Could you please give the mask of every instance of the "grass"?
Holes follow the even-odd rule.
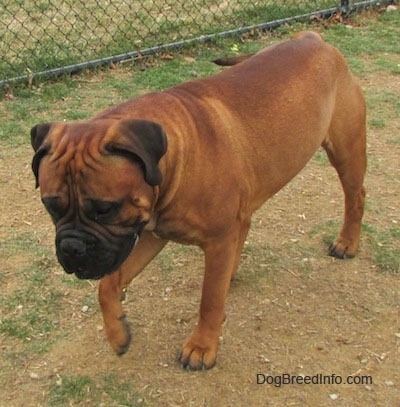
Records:
[[[86,376],[72,376],[68,377],[58,377],[56,383],[52,387],[50,391],[49,398],[49,405],[59,406],[63,406],[70,403],[77,403],[82,402],[89,396],[92,384],[92,379]]]
[[[383,89],[377,92],[376,91],[370,94],[367,93],[367,107],[370,111],[374,111],[374,115],[369,119],[373,122],[375,121],[382,122],[395,116],[400,116],[400,102],[398,97],[395,93],[387,89]]]
[[[397,12],[391,14],[390,12],[381,14],[373,27],[367,26],[365,20],[356,16],[351,24],[345,25],[332,25],[325,31],[324,36],[326,40],[331,42],[341,49],[348,61],[352,69],[356,72],[359,77],[363,77],[369,72],[387,72],[395,74],[400,74],[400,67],[397,58],[392,59],[398,52],[398,37],[400,29],[400,19]],[[364,59],[359,57],[364,55]]]
[[[266,39],[257,34],[252,38],[219,40],[183,50],[181,54],[171,52],[171,60],[163,61],[150,59],[148,69],[141,71],[142,66],[120,66],[114,71],[101,70],[38,85],[32,88],[17,88],[0,102],[0,137],[2,170],[5,174],[4,179],[20,170],[6,166],[11,156],[24,157],[26,170],[16,184],[2,183],[2,192],[12,195],[23,185],[27,202],[33,193],[33,178],[30,191],[25,176],[29,171],[29,128],[40,121],[83,119],[105,107],[150,90],[160,90],[180,82],[211,74],[219,69],[209,62],[213,58],[226,54],[250,52],[265,46]],[[0,276],[0,283],[5,287],[0,294],[0,337],[7,346],[6,351],[1,350],[4,365],[0,383],[10,391],[13,385],[12,376],[30,361],[37,361],[43,354],[47,358],[55,345],[73,333],[69,330],[90,318],[98,311],[94,285],[64,275],[56,262],[52,250],[41,242],[42,235],[27,227],[7,228],[6,213],[0,231],[1,240],[0,253],[4,269]],[[340,25],[330,25],[324,29],[318,25],[313,27],[323,32],[325,38],[344,50],[356,75],[362,77],[377,71],[391,76],[392,80],[398,79],[398,39],[400,35],[400,13],[386,13],[368,18],[355,17],[353,30]],[[62,406],[67,405],[87,405],[87,399],[94,405],[142,405],[141,389],[122,375],[79,374],[67,369],[61,373],[54,374],[40,383],[40,405]],[[395,275],[400,272],[399,225],[386,223],[386,204],[369,200],[367,208],[368,221],[364,222],[362,248],[368,261],[386,273]],[[375,86],[366,90],[369,113],[368,123],[371,132],[388,141],[385,152],[389,153],[400,145],[399,138],[389,126],[400,114],[398,90]],[[255,242],[245,246],[240,276],[255,275],[253,287],[272,270],[280,270],[285,264],[306,274],[311,263],[299,263],[298,258],[284,261],[268,244]],[[172,273],[178,263],[183,269],[195,261],[201,269],[200,255],[191,248],[172,246],[157,258],[158,267],[166,271],[166,280],[176,278]],[[335,238],[341,223],[336,220],[318,224],[313,229],[309,237],[329,244]],[[297,24],[290,28],[284,27],[277,31],[268,42],[283,38],[292,32],[311,27],[303,24]],[[383,166],[378,166],[378,156],[370,159],[372,166],[371,177],[378,177]],[[321,150],[313,161],[320,167],[328,166],[325,154]],[[88,315],[83,315],[81,311],[83,304],[89,307]],[[396,188],[397,183],[384,180],[382,188],[389,184]],[[289,252],[296,249],[294,243],[283,248]],[[299,253],[313,250],[304,246],[299,248]],[[27,204],[24,214],[32,210]],[[377,219],[377,225],[371,219]]]
[[[372,253],[372,257],[375,264],[381,271],[393,273],[400,273],[400,228],[397,226],[386,228],[377,227],[365,222],[362,227],[362,234],[363,238],[360,245],[365,245],[364,239],[368,239],[368,245],[371,249]],[[334,241],[342,224],[337,220],[330,220],[325,223],[313,228],[310,235],[316,237],[320,236],[327,248]],[[368,207],[370,205],[366,205],[368,211]]]
[[[393,227],[383,230],[378,230],[372,226],[369,226],[366,230],[370,240],[376,264],[383,272],[400,273],[400,227]]]
[[[125,406],[133,407],[143,405],[143,398],[135,392],[133,384],[128,382],[121,382],[110,374],[109,376],[92,377],[84,376],[58,376],[50,388],[48,406],[84,405],[90,402],[90,405]]]
[[[315,2],[291,2],[289,6],[283,3],[278,5],[272,1],[265,2],[261,5],[237,0],[218,6],[213,1],[203,0],[187,4],[177,1],[145,1],[121,2],[103,7],[96,1],[79,2],[77,5],[70,1],[58,0],[50,6],[44,2],[37,4],[32,1],[4,4],[3,17],[0,23],[0,32],[2,39],[0,46],[0,53],[5,56],[0,63],[1,79],[18,76],[28,76],[30,72],[37,72],[128,52],[169,43],[246,25],[297,15],[315,10]],[[321,8],[335,6],[337,2],[325,0],[319,3]]]
[[[58,327],[58,317],[60,300],[63,295],[59,289],[48,283],[48,274],[55,264],[55,259],[49,254],[44,252],[42,247],[34,236],[26,233],[1,241],[0,257],[11,259],[27,255],[35,260],[29,262],[17,271],[19,278],[25,282],[10,292],[0,294],[0,304],[2,311],[0,323],[0,333],[19,340],[22,345],[26,350],[34,348],[39,353],[46,352],[52,341],[43,339]],[[25,252],[29,247],[29,253]]]

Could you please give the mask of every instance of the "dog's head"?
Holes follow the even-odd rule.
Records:
[[[31,141],[35,154],[31,165],[36,178],[36,183],[40,188],[42,200],[56,227],[56,252],[59,261],[67,273],[75,273],[77,277],[96,279],[113,272],[123,263],[133,248],[150,217],[158,196],[158,187],[162,180],[159,161],[166,151],[167,145],[166,137],[161,127],[157,123],[141,120],[109,120],[104,119],[84,122],[60,123],[49,123],[36,125],[31,131]]]

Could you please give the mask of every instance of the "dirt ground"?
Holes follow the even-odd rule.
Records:
[[[2,370],[0,406],[47,405],[49,389],[60,377],[77,376],[99,377],[109,375],[120,380],[128,380],[137,395],[136,405],[163,406],[348,406],[400,406],[400,290],[400,273],[382,271],[377,263],[373,248],[379,236],[365,228],[359,253],[355,259],[342,261],[327,256],[327,242],[339,229],[342,215],[343,199],[339,181],[321,152],[309,164],[301,174],[256,213],[243,255],[238,277],[231,287],[216,368],[206,372],[182,371],[175,360],[180,346],[195,324],[198,311],[203,265],[201,251],[172,244],[130,285],[125,306],[134,335],[130,351],[122,357],[115,356],[106,342],[96,298],[97,283],[86,283],[84,295],[93,299],[89,309],[82,313],[82,295],[76,297],[73,287],[60,298],[60,328],[65,334],[46,352],[19,360],[12,372]],[[386,230],[400,225],[400,145],[398,139],[400,119],[394,116],[387,119],[384,128],[370,128],[368,134],[369,169],[366,180],[367,202],[364,224],[373,226],[374,230]],[[2,240],[11,234],[35,231],[43,247],[53,251],[53,228],[40,203],[39,192],[35,191],[30,167],[31,153],[29,145],[2,152],[0,234]],[[341,376],[343,384],[293,384],[288,385],[258,384],[261,374],[275,376],[284,374]],[[17,270],[31,260],[13,256],[2,260],[4,277],[1,281],[3,296],[21,285]],[[363,87],[371,94],[384,85],[400,97],[398,76],[371,74],[362,81]],[[3,355],[19,346],[9,336],[0,335],[0,344]],[[55,262],[50,277],[55,285],[67,278]],[[344,384],[349,375],[372,377],[372,383]],[[117,405],[105,397],[103,403],[95,404],[88,393],[83,405]]]

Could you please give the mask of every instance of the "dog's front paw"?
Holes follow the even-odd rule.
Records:
[[[203,338],[198,334],[193,334],[185,343],[178,359],[181,364],[182,368],[192,370],[205,370],[213,368],[216,362],[216,359],[218,347],[218,337],[216,340]]]
[[[120,318],[116,319],[111,323],[109,322],[105,327],[107,338],[110,344],[110,345],[117,355],[121,356],[127,352],[129,348],[131,340],[131,336],[130,327],[125,315],[122,315]]]

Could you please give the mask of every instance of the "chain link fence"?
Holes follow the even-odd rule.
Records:
[[[291,21],[330,16],[338,12],[347,13],[376,4],[392,3],[388,1],[366,1],[354,4],[348,0],[221,0],[49,0],[0,0],[1,9],[0,30],[0,86],[11,82],[24,81],[30,82],[32,78],[73,72],[88,67],[156,53],[162,50],[179,47],[191,42],[208,40],[215,37],[242,33],[255,28],[262,29],[270,29]]]

